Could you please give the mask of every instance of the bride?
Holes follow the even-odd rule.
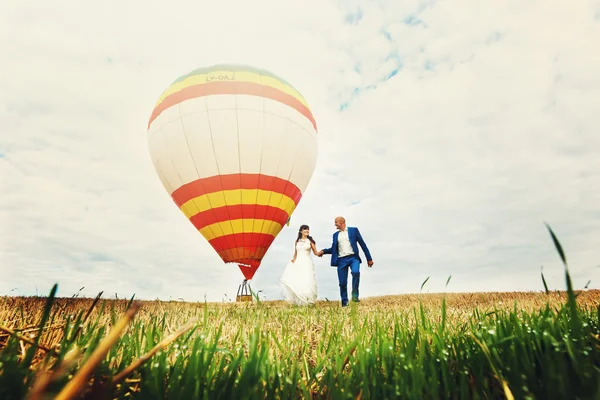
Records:
[[[310,231],[308,225],[302,225],[299,230],[297,238],[295,242],[295,251],[292,259],[287,265],[281,277],[280,281],[283,287],[286,299],[290,303],[300,305],[314,304],[317,298],[317,288],[314,264],[310,254],[311,250],[316,256],[318,253],[313,238],[309,235]]]

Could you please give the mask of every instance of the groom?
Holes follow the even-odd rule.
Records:
[[[348,305],[348,294],[347,290],[348,272],[349,267],[352,274],[352,301],[359,302],[360,265],[362,261],[358,253],[357,241],[366,255],[368,266],[372,268],[373,262],[370,252],[357,227],[347,227],[344,217],[340,217],[335,218],[335,225],[338,231],[333,234],[333,240],[332,247],[326,249],[322,249],[317,255],[321,258],[323,254],[331,254],[331,266],[337,266],[337,270],[340,289],[342,308]]]

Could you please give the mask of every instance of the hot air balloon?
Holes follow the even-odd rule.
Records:
[[[242,65],[220,64],[194,70],[174,81],[159,98],[152,112],[148,125],[148,143],[152,161],[162,184],[177,206],[208,242],[226,264],[236,263],[245,277],[243,285],[252,279],[271,245],[298,205],[314,172],[317,156],[317,125],[306,100],[292,85],[269,71]]]

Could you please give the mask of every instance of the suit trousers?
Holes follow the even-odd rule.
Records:
[[[347,305],[348,301],[347,280],[348,282],[348,270],[350,269],[352,276],[352,300],[358,300],[359,293],[360,271],[360,261],[357,255],[351,255],[339,258],[338,257],[337,269],[340,291],[341,300],[342,306]]]

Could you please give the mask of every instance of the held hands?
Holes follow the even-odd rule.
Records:
[[[374,261],[372,260],[368,260],[367,263],[369,268],[370,268],[374,265]],[[320,250],[317,254],[318,257],[322,257],[324,255],[324,251],[322,250]],[[291,261],[294,262],[294,260]]]

